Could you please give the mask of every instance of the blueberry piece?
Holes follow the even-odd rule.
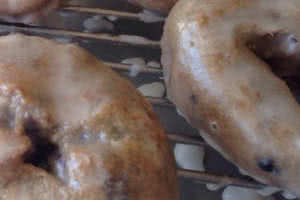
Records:
[[[258,167],[262,169],[263,171],[268,172],[275,174],[278,174],[279,172],[279,170],[275,163],[273,159],[263,159],[258,162]]]

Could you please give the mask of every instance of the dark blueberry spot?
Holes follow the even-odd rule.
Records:
[[[270,159],[263,159],[258,162],[259,169],[260,167],[263,171],[268,172],[275,174],[278,174],[279,173],[279,169],[277,168],[275,163],[274,160]]]
[[[293,35],[290,39],[290,41],[294,43],[298,43],[298,41]]]
[[[211,125],[211,126],[213,130],[217,130],[218,126],[217,126],[216,122],[212,122]]]
[[[42,129],[36,121],[32,119],[28,119],[24,124],[24,132],[26,136],[28,136],[31,141],[32,145],[32,147],[31,151],[26,154],[25,159],[25,163],[29,163],[37,167],[43,168],[44,169],[48,171],[52,171],[49,164],[49,160],[55,156],[58,155],[58,146],[50,141],[46,136],[47,133],[46,130]]]
[[[193,104],[197,104],[198,102],[198,100],[196,96],[192,94],[190,97],[190,99]]]
[[[122,139],[126,136],[126,132],[125,134],[124,131],[121,130],[120,127],[116,126],[113,126],[110,131],[108,136],[114,141],[118,141]]]
[[[190,46],[193,47],[195,46],[195,43],[192,41],[190,41]]]

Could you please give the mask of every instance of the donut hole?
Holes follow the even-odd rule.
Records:
[[[266,34],[261,36],[257,36],[248,41],[247,45],[251,51],[252,51],[269,65],[274,74],[286,82],[291,91],[300,105],[300,44],[293,34],[287,33],[280,33]]]
[[[37,167],[44,169],[49,172],[53,170],[51,170],[50,160],[56,157],[58,157],[59,153],[58,150],[58,146],[50,141],[45,135],[47,131],[43,129],[39,126],[38,122],[32,119],[30,119],[25,121],[24,126],[24,132],[26,136],[28,136],[31,141],[32,145],[32,147],[30,151],[25,155],[25,159],[24,162],[27,163],[31,164]]]

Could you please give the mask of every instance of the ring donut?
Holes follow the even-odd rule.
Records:
[[[30,22],[37,21],[39,17],[43,16],[47,14],[52,10],[55,8],[57,8],[62,0],[3,0],[1,1],[0,12],[0,16],[7,18],[9,17],[16,21],[26,22]]]
[[[63,44],[37,37],[33,37],[16,34],[0,37],[0,169],[0,199],[7,200],[48,200],[52,199],[67,200],[94,200],[98,199],[139,200],[178,200],[177,178],[174,161],[168,145],[166,136],[150,105],[127,80],[123,79],[84,50],[72,44]]]
[[[167,88],[168,96],[190,123],[197,128],[206,141],[231,161],[259,181],[289,190],[300,197],[300,141],[300,108],[293,92],[294,86],[299,92],[300,58],[300,49],[297,39],[300,39],[300,30],[298,26],[300,21],[300,1],[296,0],[285,1],[281,0],[212,0],[206,1],[192,0],[186,1],[182,0],[178,2],[171,12],[165,26],[162,42],[163,55],[162,60]],[[290,79],[299,84],[291,84],[283,79]]]

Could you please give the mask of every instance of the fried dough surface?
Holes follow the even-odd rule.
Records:
[[[0,144],[1,148],[0,161],[0,199],[6,200],[23,199],[37,200],[64,199],[108,200],[112,199],[121,200],[169,200],[178,199],[177,181],[174,161],[168,145],[166,136],[151,107],[129,82],[120,77],[114,72],[84,50],[72,44],[62,44],[42,38],[26,36],[18,34],[0,37]]]
[[[285,1],[279,0],[270,1],[266,0],[212,0],[206,1],[192,0],[186,1],[182,0],[178,2],[171,12],[165,27],[162,42],[164,74],[169,98],[192,125],[197,128],[206,141],[230,160],[257,180],[289,190],[300,197],[300,180],[298,176],[300,172],[300,110],[299,104],[286,82],[282,80],[282,76],[292,76],[299,77],[300,49],[297,39],[300,39],[299,19],[300,21],[300,1],[296,0]],[[271,40],[260,40],[266,36],[271,37]],[[270,62],[279,58],[276,62]]]

